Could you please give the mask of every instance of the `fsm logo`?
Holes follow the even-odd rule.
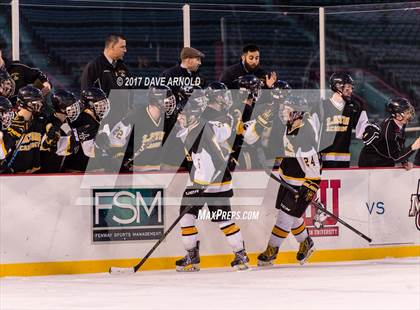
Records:
[[[411,193],[411,197],[410,202],[411,202],[409,212],[409,217],[414,217],[415,219],[415,224],[417,229],[420,230],[420,178],[418,181],[417,188],[417,192],[412,194]]]
[[[337,220],[318,210],[312,205],[306,212],[305,220],[310,236],[318,237],[327,236],[339,236],[339,228],[337,225]],[[320,184],[320,202],[332,213],[339,218],[339,190],[341,187],[341,180],[322,180]]]
[[[93,242],[116,241],[141,240],[158,240],[162,235],[164,231],[164,192],[162,188],[116,188],[112,189],[92,189],[93,205]]]

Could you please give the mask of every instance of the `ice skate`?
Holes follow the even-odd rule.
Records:
[[[189,250],[187,250],[187,253],[184,258],[180,259],[176,261],[176,270],[179,272],[190,272],[199,271],[200,269],[199,262],[200,264],[199,249],[199,243],[198,241],[196,247],[193,248]]]
[[[267,266],[272,265],[274,261],[277,257],[278,251],[279,251],[279,247],[274,247],[270,245],[268,245],[265,251],[258,255],[258,260],[257,265],[260,266]]]
[[[305,264],[313,252],[314,250],[314,243],[312,239],[308,236],[300,245],[299,250],[296,256],[297,259],[301,265]]]
[[[245,249],[242,250],[237,252],[235,252],[235,257],[233,261],[231,262],[231,266],[236,270],[246,270],[250,268],[249,265],[249,259],[245,251]]]

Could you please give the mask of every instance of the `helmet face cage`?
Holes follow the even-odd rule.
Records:
[[[201,115],[204,111],[206,109],[207,99],[204,95],[203,91],[199,91],[201,93],[197,94],[192,95],[182,111],[180,113],[180,118],[183,119],[184,124],[183,124],[186,128],[200,119]]]
[[[175,110],[176,106],[176,99],[174,95],[173,94],[168,97],[163,99],[163,108],[165,112],[166,115],[172,115]]]
[[[108,99],[106,98],[103,99],[92,103],[96,115],[101,119],[105,118],[108,114],[110,110],[110,103]]]
[[[14,116],[14,112],[10,110],[8,111],[0,111],[1,125],[2,125],[1,128],[3,130],[7,129],[11,124],[12,120]]]
[[[66,107],[64,112],[67,116],[68,119],[72,122],[76,120],[80,114],[81,112],[81,105],[80,101],[77,101],[71,105]]]
[[[0,82],[0,95],[5,97],[8,98],[14,94],[15,90],[15,83],[13,79],[11,78],[7,78],[9,79],[2,79]]]
[[[303,116],[307,110],[306,103],[307,105],[306,100],[302,99],[285,99],[284,103],[280,104],[279,114],[279,118],[280,118],[283,124],[292,125],[296,120],[304,118],[303,117]]]
[[[220,106],[222,111],[223,110],[229,110],[233,103],[232,95],[230,91],[231,90],[211,90],[212,93],[213,91],[212,100],[208,102],[210,103],[214,103]]]

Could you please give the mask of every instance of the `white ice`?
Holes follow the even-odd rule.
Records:
[[[293,265],[276,265],[267,269],[255,268],[250,271],[236,272],[226,268],[220,269],[209,269],[194,273],[178,273],[174,271],[140,271],[134,275],[121,275],[115,276],[107,274],[79,275],[32,277],[13,277],[0,279],[0,310],[48,310],[57,309],[64,310],[153,309],[181,309],[185,310],[208,309],[332,309],[413,309],[420,310],[420,258],[408,258],[334,263],[309,263],[303,266]]]

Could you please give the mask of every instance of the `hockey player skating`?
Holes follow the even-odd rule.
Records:
[[[278,135],[283,143],[283,148],[278,155],[282,157],[278,171],[281,179],[297,191],[297,195],[285,187],[280,185],[275,206],[278,210],[277,218],[265,251],[258,256],[258,266],[271,265],[277,257],[279,249],[283,242],[291,232],[300,244],[296,258],[303,265],[314,250],[314,244],[307,230],[302,216],[315,196],[320,184],[320,164],[318,154],[316,150],[317,142],[315,136],[316,129],[310,119],[307,103],[304,99],[297,97],[290,97],[280,104],[279,108],[274,104],[268,108],[246,127],[245,142],[250,143],[256,143],[260,137],[263,130],[272,125],[273,119],[282,121],[285,127],[280,127],[281,132],[271,133]]]
[[[200,102],[191,98],[179,116],[179,121],[182,128],[178,135],[184,143],[187,156],[191,161],[190,169],[190,184],[184,191],[180,212],[187,208],[192,207],[180,220],[182,236],[182,241],[187,252],[184,258],[176,261],[176,271],[199,271],[200,265],[198,231],[195,225],[199,211],[206,204],[212,215],[212,221],[218,223],[220,229],[224,234],[235,255],[231,265],[236,270],[248,269],[249,259],[246,254],[242,237],[239,227],[229,218],[224,218],[216,211],[221,210],[225,214],[231,214],[230,198],[233,194],[230,173],[227,169],[227,163],[228,157],[224,155],[219,143],[222,133],[216,134],[213,128],[218,125],[208,123],[205,119],[200,118],[204,108]],[[223,97],[223,89],[218,93]],[[208,111],[207,114],[214,113]],[[225,127],[222,131],[228,129]]]

